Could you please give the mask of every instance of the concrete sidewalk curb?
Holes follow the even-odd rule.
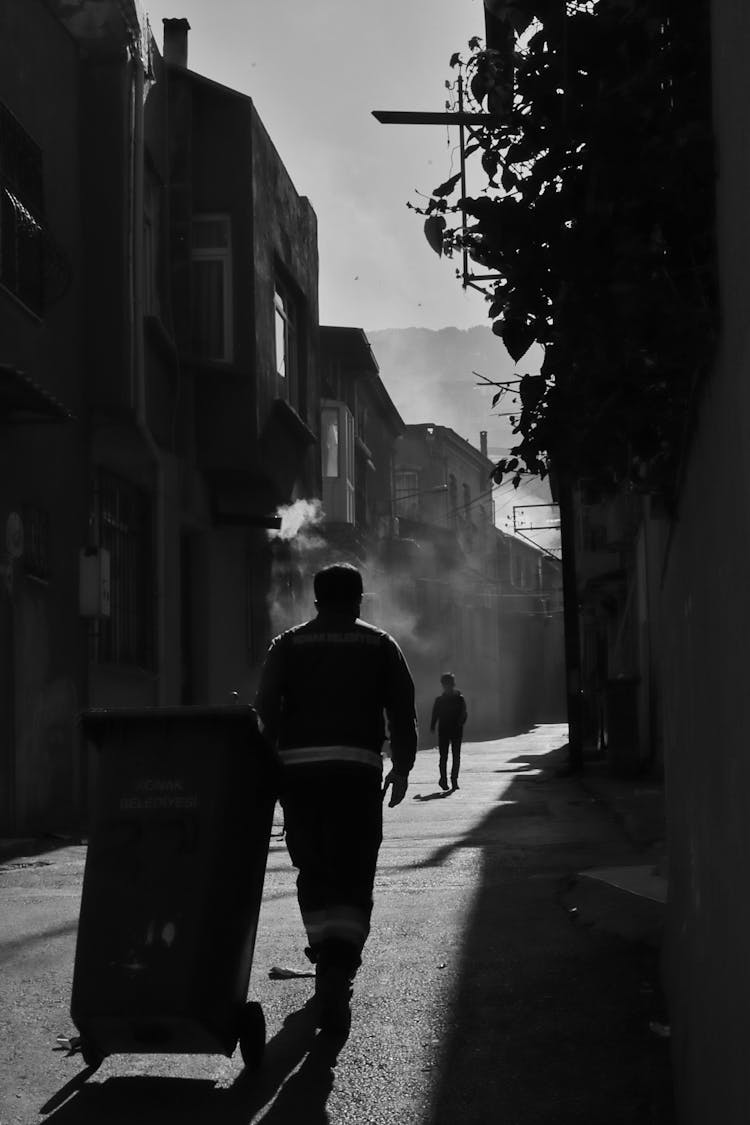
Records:
[[[664,786],[662,782],[647,775],[631,778],[620,778],[608,772],[610,767],[606,762],[588,762],[584,771],[577,776],[583,790],[609,807],[632,843],[639,848],[652,848],[658,853],[666,852],[666,820]]]
[[[618,937],[628,942],[646,945],[655,950],[661,949],[665,917],[665,904],[605,881],[586,871],[580,871],[572,880],[562,897],[563,904],[574,924],[591,928],[605,934]]]
[[[86,845],[87,841],[85,836],[78,834],[59,834],[52,833],[39,837],[0,838],[0,864],[15,860],[40,856],[57,852],[64,848]]]
[[[598,803],[615,821],[634,850],[633,863],[620,863],[614,866],[583,868],[573,874],[561,901],[574,923],[658,950],[661,946],[665,921],[668,886],[665,838],[666,834],[663,786],[657,780],[647,777],[622,778],[611,774],[609,763],[602,761],[586,762],[584,772],[574,775],[581,791]]]

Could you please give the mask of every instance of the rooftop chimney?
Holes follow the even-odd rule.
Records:
[[[188,60],[188,32],[191,26],[186,18],[166,18],[162,20],[164,28],[163,45],[163,57],[167,63],[187,68]]]
[[[484,457],[488,457],[488,435],[487,431],[480,431],[480,451]]]

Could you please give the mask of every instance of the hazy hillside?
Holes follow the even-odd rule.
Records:
[[[475,371],[494,379],[512,379],[515,374],[535,370],[531,353],[518,366],[513,364],[502,343],[489,327],[479,326],[466,330],[450,327],[438,330],[418,328],[366,331],[380,368],[381,378],[406,423],[432,422],[450,427],[478,449],[480,430],[488,430],[489,457],[496,459],[503,455],[515,442],[509,419],[496,414],[514,410],[514,404],[509,395],[493,411],[491,405],[493,390],[479,387]],[[549,492],[545,483],[533,480],[516,490],[506,481],[496,492],[495,499],[498,526],[512,531],[514,504],[548,502]],[[549,547],[555,546],[556,534],[534,534],[534,540]]]
[[[381,378],[406,423],[431,422],[449,426],[475,446],[479,445],[479,430],[487,430],[490,449],[500,455],[513,441],[508,419],[495,417],[491,408],[492,391],[477,386],[476,371],[490,378],[508,379],[513,377],[515,368],[499,338],[488,327],[479,326],[466,330],[450,327],[438,330],[415,328],[366,332],[380,367]],[[498,412],[512,409],[511,405],[497,406]]]

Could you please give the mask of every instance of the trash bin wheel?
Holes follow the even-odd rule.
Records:
[[[82,1037],[80,1047],[81,1055],[86,1066],[95,1069],[101,1065],[105,1057],[103,1053],[89,1040]]]
[[[249,1069],[257,1069],[261,1063],[266,1041],[266,1026],[262,1007],[258,1002],[248,1001],[242,1010],[240,1022],[239,1044],[241,1056],[245,1067]]]

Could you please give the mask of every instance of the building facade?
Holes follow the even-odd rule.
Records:
[[[76,718],[87,707],[226,702],[233,691],[249,699],[271,629],[268,604],[273,562],[268,532],[279,524],[278,509],[299,496],[320,494],[316,219],[308,200],[298,195],[249,98],[200,77],[187,68],[187,21],[166,21],[164,58],[133,3],[114,0],[17,4],[0,2],[0,240],[0,517],[6,537],[0,605],[0,834],[27,832],[83,821],[90,779]]]
[[[83,111],[77,46],[61,23],[43,4],[0,4],[0,532],[0,781],[0,835],[27,825],[65,825],[76,809],[80,784],[75,716],[85,697],[85,626],[78,614],[78,553],[87,538],[86,375],[82,361],[85,296],[81,279],[80,134]],[[39,91],[56,89],[55,105]],[[112,34],[128,35],[124,22]],[[26,65],[16,65],[22,50]]]
[[[567,465],[569,479],[557,494],[570,512],[564,523],[564,551],[573,576],[566,598],[571,624],[567,640],[571,735],[579,719],[584,750],[604,748],[614,769],[650,782],[664,780],[669,886],[663,963],[678,1120],[685,1125],[716,1121],[742,1125],[750,1115],[750,1078],[745,1060],[750,984],[747,950],[750,910],[744,886],[750,838],[747,797],[750,786],[750,715],[745,684],[750,654],[750,600],[747,577],[750,555],[747,455],[750,420],[748,326],[750,226],[747,219],[750,163],[746,60],[750,46],[750,19],[743,3],[694,0],[673,8],[653,7],[653,26],[669,24],[680,46],[672,105],[688,104],[692,117],[687,150],[693,154],[697,178],[689,193],[698,231],[709,215],[704,261],[691,263],[691,272],[702,275],[706,307],[718,296],[718,339],[710,371],[695,373],[689,356],[684,374],[692,385],[676,480],[667,497],[641,486],[638,476],[603,494]],[[501,50],[513,43],[507,5],[486,0],[488,43]],[[707,313],[694,300],[696,321]],[[657,354],[652,378],[662,377]]]
[[[273,628],[267,613],[274,561],[267,531],[275,526],[277,510],[300,497],[320,495],[317,277],[317,223],[309,200],[298,195],[250,99],[193,73],[186,66],[187,21],[175,20],[164,24],[169,123],[169,261],[172,283],[172,320],[180,383],[177,419],[183,474],[181,549],[187,586],[183,598],[181,702],[218,702],[234,691],[251,700],[258,667]]]
[[[698,404],[676,515],[666,536],[659,574],[661,595],[652,612],[658,632],[670,879],[668,937],[665,958],[679,1114],[685,1125],[714,1120],[740,1125],[750,1114],[750,1078],[744,1057],[750,999],[750,969],[747,956],[750,905],[744,890],[750,829],[747,807],[750,784],[750,715],[746,679],[750,653],[750,589],[747,578],[750,555],[747,456],[750,426],[748,319],[750,229],[746,218],[750,171],[747,53],[750,48],[750,21],[744,4],[710,2],[711,18],[711,73],[716,160],[716,229],[721,328],[715,364]]]
[[[667,513],[657,499],[630,489],[604,495],[585,480],[577,482],[572,492],[575,515],[573,552],[575,557],[580,652],[582,737],[586,752],[605,752],[614,773],[634,776],[650,769],[657,777],[663,773],[663,745],[661,727],[658,619],[653,610],[659,603],[661,572],[668,529]]]
[[[392,534],[395,444],[404,432],[405,426],[379,376],[379,367],[362,329],[321,325],[321,438],[322,495],[327,526],[353,529],[366,545],[365,555],[373,556],[378,541]]]
[[[562,656],[559,566],[535,546],[495,528],[491,478],[492,464],[483,448],[477,449],[447,427],[430,424],[409,425],[398,451],[395,475],[395,510],[398,521],[401,568],[396,568],[403,596],[411,605],[415,624],[407,648],[421,688],[423,727],[429,720],[428,704],[438,691],[440,673],[452,670],[465,695],[471,717],[470,737],[487,738],[527,727],[546,718],[560,717]]]

